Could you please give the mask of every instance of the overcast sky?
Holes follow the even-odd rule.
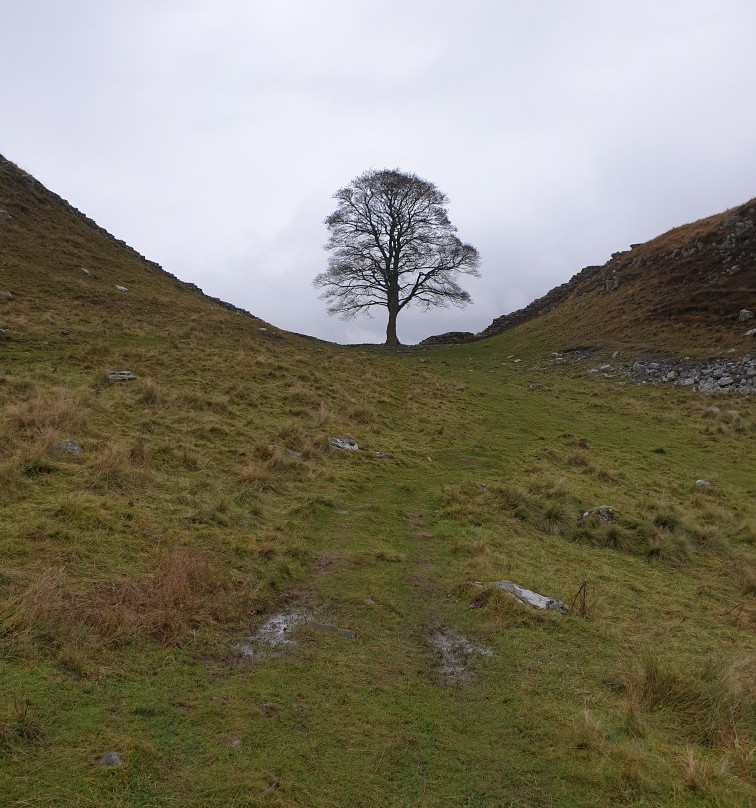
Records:
[[[466,309],[404,310],[398,321],[400,339],[409,343],[446,330],[480,331],[499,315],[521,307],[589,264],[603,263],[616,250],[756,196],[756,2],[752,0],[455,0],[55,0],[0,0],[1,153],[167,270],[281,327],[341,342],[382,341],[386,335],[384,311],[346,323],[328,316],[311,281],[326,265],[324,217],[334,209],[333,193],[368,168],[400,168],[432,181],[450,197],[449,215],[463,241],[478,247],[482,278],[463,280],[475,303]]]

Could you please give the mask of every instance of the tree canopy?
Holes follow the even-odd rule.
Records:
[[[417,176],[397,170],[369,170],[335,193],[338,208],[324,220],[331,234],[325,248],[330,252],[328,270],[315,277],[314,284],[323,290],[321,297],[328,302],[328,312],[349,319],[376,306],[388,309],[386,345],[398,345],[396,326],[398,314],[411,303],[427,308],[449,304],[463,306],[471,302],[471,297],[456,281],[461,274],[478,276],[479,255],[475,248],[460,241],[446,211],[448,199],[435,185]]]

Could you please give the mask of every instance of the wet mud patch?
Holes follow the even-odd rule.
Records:
[[[472,663],[475,657],[482,656],[488,657],[493,655],[493,651],[488,646],[476,645],[455,629],[445,626],[436,626],[431,628],[430,635],[430,642],[439,657],[437,672],[441,675],[447,684],[454,684],[471,680],[474,674]]]
[[[292,648],[298,644],[292,635],[295,629],[312,620],[313,614],[309,609],[297,607],[278,612],[268,617],[263,623],[255,634],[249,637],[238,646],[238,651],[244,656],[251,659],[260,659],[272,652],[281,652]]]

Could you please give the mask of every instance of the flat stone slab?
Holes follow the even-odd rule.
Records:
[[[554,611],[561,614],[566,615],[569,611],[569,607],[563,602],[546,597],[523,587],[511,581],[505,580],[490,583],[489,585],[505,591],[521,602],[538,609]]]
[[[123,371],[112,371],[108,372],[107,376],[108,382],[122,382],[135,380],[137,377],[131,371],[125,370]]]
[[[356,639],[357,635],[356,631],[341,628],[331,624],[327,624],[313,621],[309,622],[310,627],[319,632],[351,640]]]
[[[118,293],[124,293],[128,292],[128,288],[124,286],[115,283],[114,287]]]

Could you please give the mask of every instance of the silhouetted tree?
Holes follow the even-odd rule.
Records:
[[[393,170],[371,170],[354,179],[350,185],[335,192],[338,208],[324,220],[331,234],[325,248],[331,252],[328,270],[316,276],[313,284],[324,290],[321,297],[328,302],[328,312],[349,319],[378,305],[388,309],[386,345],[398,345],[396,322],[399,314],[410,302],[425,308],[449,304],[463,306],[471,302],[471,296],[459,286],[456,280],[460,274],[478,276],[479,255],[475,248],[460,241],[446,211],[447,197],[431,183],[415,175]]]

